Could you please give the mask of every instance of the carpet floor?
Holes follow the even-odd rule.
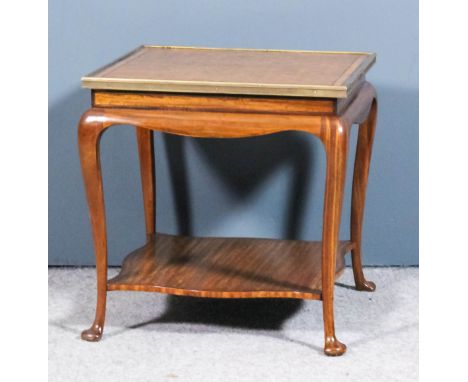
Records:
[[[103,339],[95,344],[79,340],[81,330],[88,327],[93,320],[95,303],[95,272],[93,268],[49,268],[49,381],[105,381],[120,382],[173,381],[178,382],[309,381],[386,381],[416,381],[418,377],[418,268],[365,268],[366,277],[378,284],[375,293],[358,292],[353,289],[352,272],[348,267],[335,287],[335,322],[337,337],[349,347],[343,357],[327,357],[322,353],[323,331],[321,302],[289,299],[225,300],[170,296],[153,293],[129,292],[110,292],[108,296],[106,324]],[[108,276],[114,276],[119,269],[113,268]]]

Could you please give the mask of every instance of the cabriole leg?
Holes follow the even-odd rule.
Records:
[[[99,143],[101,135],[105,128],[100,120],[100,115],[95,115],[91,109],[82,116],[78,129],[78,137],[80,158],[91,223],[96,261],[97,281],[97,300],[95,320],[90,328],[82,332],[81,339],[89,341],[97,341],[101,338],[103,331],[105,317],[107,286],[107,246],[105,212],[102,179],[101,172]]]
[[[377,113],[377,102],[374,100],[367,119],[359,125],[358,138],[354,170],[352,193],[351,222],[350,226],[351,234],[351,240],[354,244],[354,248],[352,251],[352,261],[353,271],[356,289],[362,291],[374,291],[376,287],[372,281],[367,281],[364,276],[362,266],[362,248],[361,244],[363,220],[367,183],[373,142],[376,125]]]
[[[324,208],[322,243],[322,289],[323,311],[325,343],[324,350],[325,354],[331,356],[338,356],[343,354],[346,350],[346,346],[337,340],[335,335],[334,320],[334,285],[335,279],[336,257],[339,241],[339,234],[342,204],[345,180],[346,164],[348,148],[348,127],[338,119],[334,118],[326,118],[324,122],[322,138],[325,147],[326,157],[326,178]]]

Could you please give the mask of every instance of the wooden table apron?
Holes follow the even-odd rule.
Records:
[[[284,297],[321,299],[323,303],[325,346],[326,355],[342,355],[347,347],[336,339],[334,326],[333,295],[338,260],[342,271],[344,264],[340,259],[345,252],[351,250],[355,283],[358,290],[373,291],[376,285],[364,278],[361,260],[361,236],[367,181],[377,114],[376,95],[373,87],[364,81],[346,105],[341,105],[337,99],[320,99],[308,98],[210,95],[204,94],[177,94],[150,92],[127,92],[104,90],[93,90],[93,106],[83,114],[79,124],[78,135],[80,157],[91,221],[97,269],[97,303],[95,320],[92,326],[82,333],[82,338],[89,341],[98,341],[102,336],[106,306],[106,295],[108,290],[149,290],[182,295],[237,298],[248,297]],[[155,181],[152,131],[195,137],[228,138],[248,137],[295,130],[307,132],[319,138],[323,144],[326,155],[326,182],[324,200],[323,227],[321,250],[321,286],[320,290],[271,290],[235,292],[229,289],[217,292],[190,290],[182,288],[166,288],[157,286],[120,284],[107,279],[107,247],[106,224],[99,144],[102,133],[109,127],[121,124],[135,126],[139,154],[147,237],[148,244],[158,235],[155,231]],[[339,243],[339,234],[350,129],[353,124],[358,124],[359,128],[353,180],[350,241]],[[160,240],[171,240],[163,236]]]

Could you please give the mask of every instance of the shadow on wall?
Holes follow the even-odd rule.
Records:
[[[94,257],[92,251],[91,237],[89,228],[84,235],[84,221],[88,219],[82,183],[81,173],[78,158],[76,127],[82,112],[89,107],[89,96],[85,90],[77,90],[49,105],[48,120],[49,127],[48,134],[48,203],[49,265],[76,265],[90,263],[94,263]]]
[[[77,140],[77,127],[81,114],[90,107],[90,98],[89,91],[78,89],[49,106],[49,109],[49,265],[94,265],[95,261],[90,224],[79,159]],[[120,257],[141,245],[144,238],[144,217],[142,208],[140,182],[134,129],[130,127],[110,129],[103,136],[101,147],[107,221],[109,241],[109,265],[120,264]]]
[[[246,198],[263,181],[273,172],[286,164],[291,164],[293,171],[287,203],[288,211],[286,215],[282,237],[286,239],[297,239],[304,213],[304,206],[309,190],[309,173],[313,155],[312,147],[294,131],[272,135],[240,139],[198,139],[194,141],[203,156],[206,163],[213,167],[217,174],[227,186],[239,199]],[[184,146],[187,138],[165,134],[164,139],[170,170],[172,186],[175,196],[179,233],[189,236],[193,231],[187,180],[187,160]]]

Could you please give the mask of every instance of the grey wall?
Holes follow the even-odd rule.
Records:
[[[418,4],[416,0],[316,1],[309,0],[201,1],[49,0],[49,263],[53,265],[94,265],[91,236],[77,152],[76,125],[82,112],[89,106],[89,92],[80,88],[80,77],[142,44],[325,50],[372,51],[378,54],[377,63],[367,77],[377,88],[380,102],[379,121],[369,182],[364,237],[365,263],[369,265],[399,265],[418,264]],[[160,232],[202,235],[251,236],[285,238],[319,239],[321,232],[322,195],[324,186],[324,153],[318,141],[304,133],[284,133],[279,135],[237,140],[197,140],[156,134],[155,143],[157,166],[157,225]],[[144,223],[135,140],[133,127],[109,129],[102,139],[102,154],[108,222],[110,264],[117,265],[126,254],[144,242]],[[344,217],[341,235],[347,236],[349,215],[349,175]]]

